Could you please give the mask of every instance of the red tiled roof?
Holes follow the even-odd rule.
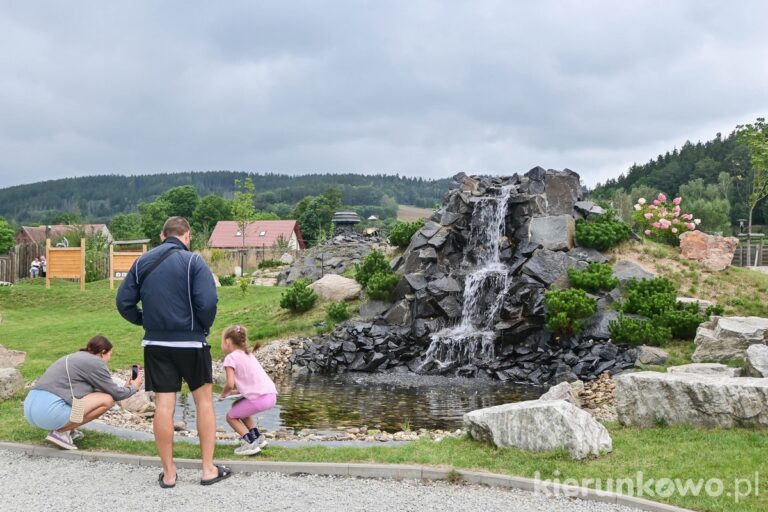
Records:
[[[245,247],[272,247],[281,235],[286,241],[290,241],[292,233],[296,233],[300,249],[305,248],[297,220],[261,220],[248,224],[246,231]],[[243,248],[243,238],[237,235],[239,228],[237,221],[218,221],[209,239],[209,246],[217,248]],[[264,235],[260,236],[263,231]]]

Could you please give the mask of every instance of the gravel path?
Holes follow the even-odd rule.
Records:
[[[180,470],[177,488],[161,490],[156,483],[158,468],[101,462],[88,462],[39,457],[0,450],[0,457],[5,462],[0,468],[0,479],[3,489],[1,510],[6,511],[35,511],[68,510],[143,512],[154,510],[192,512],[198,510],[235,511],[244,510],[293,511],[297,510],[330,511],[428,511],[442,512],[471,510],[517,512],[628,512],[635,510],[626,507],[561,498],[555,498],[518,491],[463,485],[453,485],[443,482],[395,481],[316,476],[293,477],[276,474],[238,474],[209,488],[198,485],[199,474],[198,470]]]

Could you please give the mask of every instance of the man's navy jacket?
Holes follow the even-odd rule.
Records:
[[[145,327],[144,341],[199,341],[204,343],[216,316],[217,306],[217,293],[212,273],[200,256],[189,251],[181,241],[174,237],[169,237],[159,246],[146,253],[136,260],[120,287],[116,299],[116,306],[121,315],[130,322]],[[170,251],[174,251],[144,279],[144,272],[152,267],[154,262]],[[139,288],[139,279],[144,280]],[[140,301],[143,307],[138,307]]]

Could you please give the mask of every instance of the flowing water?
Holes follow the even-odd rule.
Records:
[[[439,369],[445,369],[479,360],[491,360],[494,356],[494,347],[495,335],[493,329],[509,285],[507,266],[500,262],[500,246],[504,235],[508,201],[514,186],[504,186],[499,196],[483,198],[475,205],[469,242],[465,250],[465,262],[468,256],[474,256],[475,263],[467,267],[463,295],[462,316],[460,322],[433,335],[422,368],[429,363],[435,363]]]
[[[299,377],[278,386],[278,401],[276,407],[257,415],[259,425],[271,432],[282,427],[296,430],[307,429],[332,430],[340,428],[365,426],[392,432],[407,429],[455,429],[461,427],[463,414],[476,409],[507,403],[538,398],[542,391],[536,388],[504,384],[498,381],[408,374],[375,374],[351,372],[333,375],[312,374]],[[194,428],[195,410],[191,395],[178,397],[175,420],[183,420],[189,427]],[[224,417],[232,404],[232,400],[214,401],[218,425],[231,432]]]

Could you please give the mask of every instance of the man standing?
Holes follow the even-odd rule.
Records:
[[[211,485],[232,475],[231,469],[213,464],[216,425],[212,399],[212,364],[209,346],[206,339],[216,315],[217,293],[212,273],[199,255],[189,251],[190,239],[190,226],[186,219],[172,216],[165,222],[160,237],[163,243],[137,259],[119,289],[116,300],[117,310],[129,322],[145,327],[143,343],[144,347],[146,390],[155,392],[156,409],[153,424],[154,437],[164,470],[159,477],[159,485],[165,489],[176,485],[176,468],[173,458],[173,420],[177,394],[181,389],[182,379],[186,382],[193,396],[197,413],[197,425],[202,457],[202,485]]]

